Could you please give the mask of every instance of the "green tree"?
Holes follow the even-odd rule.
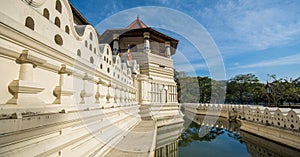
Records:
[[[287,103],[290,105],[291,103],[295,103],[299,102],[300,98],[300,86],[299,88],[300,81],[300,77],[299,77],[295,79],[290,78],[290,80],[279,78],[276,77],[276,75],[271,75],[272,80],[274,80],[270,83],[270,87],[271,91],[269,95],[271,101],[275,106],[284,105],[282,104]]]
[[[200,97],[199,102],[202,103],[209,103],[211,99],[212,82],[212,81],[213,80],[207,77],[200,77],[198,76],[197,78],[200,90]]]
[[[253,90],[259,81],[257,77],[253,74],[249,73],[250,74],[243,74],[237,75],[229,80],[227,86],[227,101],[244,104],[245,103],[249,103],[253,102]]]

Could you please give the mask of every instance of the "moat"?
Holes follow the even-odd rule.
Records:
[[[239,121],[230,121],[225,118],[219,118],[211,116],[197,115],[190,113],[185,112],[183,130],[180,136],[177,141],[177,148],[173,149],[169,146],[164,152],[160,154],[156,151],[156,156],[174,156],[185,157],[200,156],[229,157],[233,156],[246,157],[256,156],[260,157],[265,156],[272,156],[283,157],[288,156],[290,157],[295,156],[300,156],[300,151],[277,143],[255,135],[248,133],[239,129],[241,125]],[[216,124],[221,124],[217,128],[215,124],[208,124],[202,125],[205,118],[207,121],[214,120]],[[168,153],[165,151],[169,149]]]

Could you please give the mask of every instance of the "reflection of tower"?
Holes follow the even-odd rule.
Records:
[[[183,123],[179,123],[175,124],[159,127],[157,129],[156,146],[155,157],[177,157],[178,155],[178,146],[179,138],[183,129]]]

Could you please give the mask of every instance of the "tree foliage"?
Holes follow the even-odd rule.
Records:
[[[174,79],[177,84],[178,96],[179,102],[188,103],[224,103],[225,99],[225,103],[246,104],[255,104],[272,105],[276,106],[283,105],[300,104],[300,77],[293,79],[292,78],[288,79],[278,78],[274,75],[271,75],[271,82],[265,83],[259,82],[258,78],[253,74],[239,74],[228,80],[222,80],[220,81],[214,80],[208,77],[204,77],[196,76],[198,77],[187,76],[182,72],[175,71]],[[270,88],[270,93],[268,93],[266,87]]]
[[[296,104],[294,103],[299,103],[300,99],[300,77],[299,77],[295,79],[290,78],[290,79],[277,78],[276,75],[271,75],[271,77],[273,81],[270,84],[269,82],[270,90],[271,91],[268,96],[271,101],[272,104],[276,106],[282,105],[287,103],[288,104],[290,105],[291,103]]]

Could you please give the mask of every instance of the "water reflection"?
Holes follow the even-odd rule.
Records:
[[[264,157],[268,156],[277,157],[300,157],[300,151],[257,136],[246,132],[239,129],[241,125],[239,121],[229,121],[224,118],[219,118],[216,122],[212,120],[214,123],[210,124],[210,119],[208,116],[198,115],[194,115],[190,113],[185,113],[184,124],[177,124],[169,126],[165,126],[158,128],[157,141],[157,149],[155,155],[157,157],[178,157],[205,156],[217,156],[224,157],[229,156],[250,157],[248,156],[257,157]]]
[[[231,156],[248,157],[250,156],[247,152],[245,143],[241,140],[241,136],[237,133],[241,132],[239,131],[240,125],[239,121],[229,121],[223,118],[206,116],[200,115],[196,115],[186,112],[184,117],[185,121],[185,130],[182,134],[179,143],[179,156],[223,156],[221,157]]]
[[[157,130],[156,144],[156,148],[155,157],[177,157],[178,155],[178,144],[179,138],[181,135],[183,128],[183,123],[175,123],[177,124],[168,125],[160,127]]]
[[[243,131],[241,132],[242,140],[244,140],[246,143],[247,149],[249,153],[250,153],[252,157],[299,157],[300,155],[300,151],[289,147],[287,147],[278,143],[273,142],[269,140],[259,137],[256,136],[252,134]]]

